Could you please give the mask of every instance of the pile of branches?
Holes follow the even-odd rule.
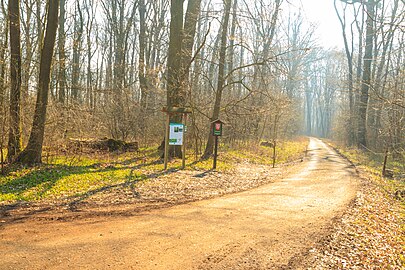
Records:
[[[139,147],[138,142],[127,142],[110,138],[104,138],[100,139],[69,139],[68,144],[68,149],[74,152],[99,151],[112,152],[139,152]]]

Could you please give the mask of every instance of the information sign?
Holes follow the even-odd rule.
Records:
[[[213,135],[216,136],[222,136],[223,122],[219,120],[212,122],[213,128]]]
[[[170,123],[169,143],[169,145],[183,145],[184,126],[183,124],[174,123]]]

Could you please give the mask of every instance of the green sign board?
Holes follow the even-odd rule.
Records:
[[[216,136],[222,136],[223,124],[223,122],[219,120],[216,121],[212,123],[213,125],[213,135]]]

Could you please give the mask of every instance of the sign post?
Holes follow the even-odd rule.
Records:
[[[214,154],[213,167],[214,171],[217,167],[217,163],[218,149],[218,145],[219,137],[222,136],[223,126],[224,123],[220,120],[219,119],[213,122],[212,123],[212,135],[214,136],[215,140]]]
[[[165,112],[167,116],[166,121],[165,143],[164,156],[164,170],[167,170],[168,165],[169,153],[169,148],[171,145],[175,146],[177,145],[182,147],[182,169],[186,168],[185,167],[185,162],[186,154],[185,156],[186,146],[185,133],[186,129],[187,119],[187,114],[192,113],[191,109],[187,108],[169,107],[171,108],[163,108],[162,112]],[[173,114],[182,114],[183,123],[179,124],[179,123],[170,123],[170,116]]]
[[[169,144],[170,126],[170,115],[171,114],[167,113],[166,124],[165,140],[164,155],[164,170],[167,170],[168,160],[169,148]]]
[[[185,141],[187,125],[187,114],[184,114],[183,117],[183,142],[184,140],[182,147],[182,167],[183,171],[185,169],[186,157],[186,146]]]

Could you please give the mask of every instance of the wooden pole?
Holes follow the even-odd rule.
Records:
[[[276,140],[273,140],[273,162],[272,167],[275,168],[276,160]]]
[[[1,143],[0,148],[0,150],[1,154],[0,153],[1,159],[1,174],[4,175],[4,155],[3,150],[3,146]]]
[[[383,166],[382,175],[382,176],[386,176],[386,169],[388,158],[389,152],[388,148],[385,153]]]
[[[187,114],[183,114],[183,136],[182,153],[182,167],[183,171],[185,169],[186,159],[186,133],[185,131],[187,123]]]
[[[214,154],[213,169],[215,170],[217,167],[217,163],[218,147],[218,136],[215,136],[215,143]]]
[[[166,126],[165,140],[164,157],[164,170],[167,170],[168,164],[169,147],[169,143],[170,127],[170,115],[171,114],[167,113]]]

